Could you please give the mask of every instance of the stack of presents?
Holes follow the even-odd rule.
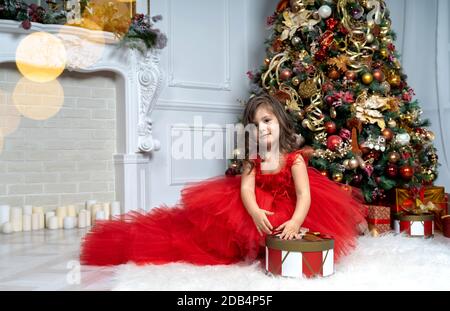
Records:
[[[399,188],[393,189],[385,204],[366,205],[368,212],[368,219],[370,233],[374,236],[382,235],[393,231],[398,234],[402,234],[409,237],[419,237],[426,238],[433,237],[436,231],[446,237],[450,237],[450,217],[448,201],[448,195],[443,187],[431,186],[424,186],[419,188]],[[293,240],[281,240],[278,235],[267,235],[266,240],[266,257],[265,267],[267,272],[273,275],[298,278],[325,277],[334,274],[334,238],[318,232],[310,232],[306,229],[301,234],[302,238]],[[347,186],[346,191],[357,190]]]
[[[386,204],[368,205],[368,216],[369,230],[374,237],[394,230],[397,233],[401,233],[413,237],[433,237],[436,230],[441,233],[446,237],[450,237],[450,220],[448,200],[448,195],[445,191],[445,187],[431,186],[423,186],[419,188],[397,188],[393,189]]]

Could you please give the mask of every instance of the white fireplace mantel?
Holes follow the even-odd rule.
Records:
[[[18,21],[0,20],[0,63],[9,62],[15,62],[15,55],[17,47],[22,39],[33,32],[43,32],[55,35],[62,41],[65,47],[67,56],[66,70],[80,72],[111,71],[116,73],[120,82],[117,86],[117,154],[114,155],[115,169],[116,200],[121,202],[122,212],[137,209],[148,209],[150,200],[150,153],[159,150],[161,144],[152,135],[152,125],[151,114],[155,105],[161,89],[163,75],[159,67],[159,55],[157,51],[148,52],[144,55],[138,51],[118,46],[118,41],[112,33],[106,32],[89,30],[77,27],[58,25],[45,25],[37,23],[32,23],[32,27],[28,30],[23,29]]]

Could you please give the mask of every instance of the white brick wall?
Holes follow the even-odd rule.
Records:
[[[18,129],[4,138],[4,146],[0,156],[0,204],[8,204],[15,207],[29,204],[50,209],[63,205],[71,204],[82,205],[86,200],[111,201],[115,200],[114,183],[114,167],[112,159],[116,146],[115,120],[116,114],[115,77],[113,73],[103,72],[87,74],[70,72],[66,72],[58,79],[64,89],[65,99],[63,107],[54,117],[43,121],[37,121],[22,117]],[[0,64],[0,90],[10,94],[21,77],[13,64]]]

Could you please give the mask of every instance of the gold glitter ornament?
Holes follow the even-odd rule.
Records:
[[[309,98],[316,94],[318,90],[317,87],[316,82],[313,80],[315,79],[308,79],[300,83],[299,90],[299,94],[301,98]]]

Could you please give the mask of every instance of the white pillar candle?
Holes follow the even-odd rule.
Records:
[[[97,209],[96,216],[96,220],[105,220],[105,214],[104,210],[99,209],[98,211]]]
[[[58,229],[59,227],[59,218],[57,216],[53,216],[49,218],[48,228],[52,230]]]
[[[40,217],[39,213],[33,213],[31,216],[31,228],[34,232],[35,231],[40,229]]]
[[[85,209],[89,211],[90,211],[90,207],[97,203],[97,201],[95,200],[90,200],[86,201],[85,205]]]
[[[8,205],[0,205],[0,226],[1,226],[6,223],[9,223],[10,221],[10,206]]]
[[[12,223],[8,222],[7,222],[3,224],[2,228],[2,232],[5,234],[9,234],[13,232],[13,227]]]
[[[56,212],[56,217],[58,217],[58,226],[59,228],[63,228],[63,225],[64,217],[68,216],[67,215],[67,210],[66,206],[60,206],[62,207],[57,207]]]
[[[91,206],[91,221],[92,225],[95,225],[95,222],[97,218],[96,215],[97,215],[97,211],[99,211],[103,210],[103,205],[98,203]]]
[[[103,209],[105,213],[105,219],[108,220],[110,219],[110,204],[108,203],[103,203]]]
[[[33,213],[35,213],[39,215],[39,229],[44,229],[45,225],[45,218],[44,211],[43,207],[33,207]]]
[[[45,215],[45,228],[49,228],[49,219],[50,217],[54,217],[56,215],[55,211],[48,211],[50,212],[46,212]]]
[[[112,202],[111,203],[111,219],[112,219],[121,215],[120,204],[120,202],[116,201]]]
[[[31,216],[33,212],[33,208],[32,205],[24,205],[23,208],[23,215],[29,215]]]
[[[19,232],[22,231],[22,208],[20,207],[13,207],[11,211],[11,222],[13,227],[13,231],[15,232]]]
[[[74,205],[70,205],[68,206],[67,207],[67,216],[74,217],[76,217],[76,210]]]
[[[32,216],[28,214],[24,214],[23,217],[23,230],[24,232],[29,231],[31,231],[32,227]]]
[[[90,227],[92,222],[91,221],[91,214],[89,210],[86,210],[86,214],[85,212],[86,218],[86,227]]]
[[[82,211],[81,209],[78,215],[78,228],[84,228],[86,227],[87,219],[87,211],[83,209]]]
[[[72,216],[66,216],[64,219],[64,229],[71,229],[75,228],[75,222],[76,218]]]

